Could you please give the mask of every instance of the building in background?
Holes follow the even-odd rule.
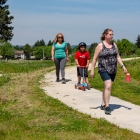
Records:
[[[24,51],[15,50],[15,58],[18,59],[22,59],[22,60],[26,59],[26,57]]]

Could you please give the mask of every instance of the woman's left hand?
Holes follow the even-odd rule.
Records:
[[[68,61],[69,59],[67,56],[66,60]]]

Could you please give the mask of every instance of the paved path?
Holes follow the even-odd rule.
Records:
[[[42,88],[45,90],[46,94],[61,101],[67,105],[79,111],[90,115],[95,118],[104,118],[110,122],[115,124],[119,126],[119,127],[126,128],[133,131],[137,133],[140,133],[140,106],[135,105],[131,103],[124,101],[115,97],[111,97],[110,104],[110,108],[114,111],[112,111],[111,115],[105,115],[104,111],[99,108],[101,103],[102,97],[102,92],[99,91],[94,89],[83,91],[75,89],[74,88],[75,83],[77,83],[76,71],[76,67],[67,67],[66,69],[66,73],[67,83],[65,84],[61,84],[61,82],[57,83],[55,81],[55,71],[50,72],[45,75],[45,80],[48,84],[47,83],[48,86]]]

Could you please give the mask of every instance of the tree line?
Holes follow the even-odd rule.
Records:
[[[6,5],[7,0],[0,0],[0,55],[3,56],[4,60],[6,58],[14,59],[15,52],[16,50],[20,51],[24,51],[25,55],[26,55],[26,59],[30,59],[32,57],[30,56],[35,56],[35,59],[50,59],[51,57],[51,47],[53,43],[53,41],[49,40],[50,41],[46,44],[44,40],[37,40],[33,46],[28,45],[30,44],[26,44],[23,46],[17,46],[19,45],[13,46],[9,41],[12,39],[13,35],[12,31],[14,27],[10,26],[11,23],[14,18],[13,16],[10,16],[9,5]],[[123,56],[135,55],[140,56],[140,35],[138,35],[138,36],[135,43],[133,43],[126,39],[118,40],[112,40],[117,44],[120,55]],[[71,62],[74,61],[74,55],[75,53],[78,49],[78,45],[73,48],[71,47],[70,43],[67,43],[68,48]],[[94,53],[96,45],[99,43],[95,42],[93,43],[92,43],[88,49],[89,52],[91,56],[92,57]]]

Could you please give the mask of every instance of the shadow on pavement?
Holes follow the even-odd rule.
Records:
[[[110,104],[110,108],[113,110],[118,109],[122,107],[128,110],[131,110],[131,108],[121,105],[115,104]]]
[[[122,105],[114,104],[109,104],[109,106],[113,112],[115,109],[118,109],[122,107],[128,110],[129,110],[133,109]],[[98,107],[90,107],[90,109],[100,109],[100,106],[96,106]]]

